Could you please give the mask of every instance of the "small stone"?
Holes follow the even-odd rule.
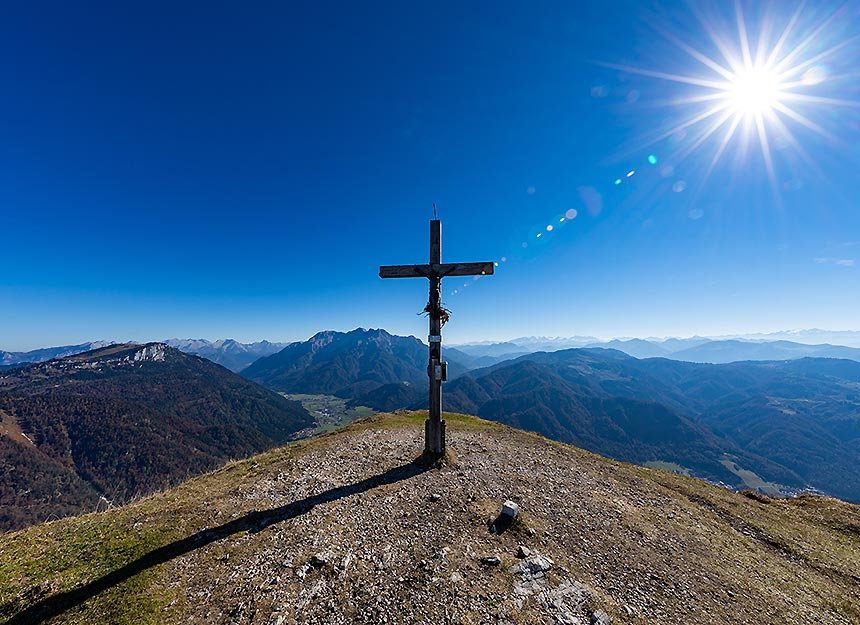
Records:
[[[536,554],[526,557],[521,564],[521,568],[524,572],[527,571],[533,574],[550,570],[554,566],[554,562],[549,558],[542,555]]]
[[[492,566],[497,566],[501,564],[501,560],[499,556],[495,555],[490,556],[484,556],[480,558],[480,562],[485,565]]]
[[[517,552],[517,557],[523,559],[521,558],[526,558],[531,555],[531,551],[529,548],[519,544]]]
[[[591,617],[591,625],[610,625],[611,621],[610,617],[602,610],[596,610]]]
[[[518,516],[519,512],[519,508],[518,504],[510,500],[508,500],[503,503],[501,514],[504,516],[507,516],[514,520]]]
[[[341,561],[337,568],[341,571],[345,571],[350,565],[353,562],[354,558],[351,553],[347,553]]]
[[[335,559],[335,555],[329,551],[325,551],[316,554],[311,558],[310,563],[313,567],[318,568],[332,565]]]
[[[537,534],[536,530],[533,528],[529,527],[527,530],[528,535],[531,537],[535,537]]]
[[[429,496],[429,500],[432,502],[435,502],[440,500],[441,499],[441,495],[437,494],[434,493]]]

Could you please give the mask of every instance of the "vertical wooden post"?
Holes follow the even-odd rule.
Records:
[[[442,419],[442,384],[441,367],[442,363],[441,344],[441,277],[433,275],[429,280],[429,360],[428,365],[429,387],[429,417],[425,425],[425,453],[436,455],[442,455],[445,450],[445,425]],[[441,264],[441,220],[434,219],[430,221],[430,266]]]
[[[435,218],[435,205],[434,207],[434,219],[430,221],[430,262],[426,265],[398,265],[380,266],[379,274],[380,278],[427,278],[429,282],[429,300],[427,310],[429,317],[429,358],[428,363],[429,391],[429,417],[425,423],[425,451],[427,455],[439,457],[445,453],[445,423],[442,419],[442,383],[446,372],[442,361],[441,340],[442,319],[447,317],[441,306],[441,279],[447,276],[490,275],[494,274],[494,264],[490,261],[474,263],[441,263],[441,221]]]

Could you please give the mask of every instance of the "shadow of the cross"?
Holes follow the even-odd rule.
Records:
[[[315,506],[367,491],[376,487],[393,483],[416,476],[430,467],[419,459],[355,483],[338,487],[270,510],[250,512],[239,518],[214,528],[205,529],[185,538],[160,547],[81,587],[46,597],[27,607],[6,621],[4,625],[17,625],[41,623],[83,603],[107,589],[121,583],[146,570],[242,531],[258,532],[271,525],[305,514]],[[11,602],[0,607],[0,615],[9,613],[15,609]]]

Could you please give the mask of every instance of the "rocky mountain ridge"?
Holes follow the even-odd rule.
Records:
[[[241,343],[232,339],[222,339],[214,341],[203,339],[167,339],[164,343],[186,353],[202,356],[235,372],[246,367],[256,360],[283,349],[288,343],[273,343],[265,340],[253,343]],[[45,348],[22,352],[10,352],[0,351],[0,369],[41,362],[57,358],[61,358],[117,344],[117,341],[97,341],[75,345]],[[124,342],[123,344],[131,344],[136,342]]]
[[[75,354],[105,347],[115,343],[112,341],[95,341],[81,344],[64,346],[43,348],[27,351],[10,352],[0,350],[0,367],[10,367],[26,363],[41,362],[55,358],[60,358]]]
[[[427,346],[417,338],[392,335],[384,330],[359,328],[346,333],[330,331],[320,332],[306,341],[292,344],[275,354],[261,359],[242,371],[242,375],[264,386],[280,392],[301,393],[321,393],[351,398],[373,390],[385,384],[396,383],[426,384]],[[466,369],[454,362],[449,362],[449,377],[456,377]]]
[[[444,463],[432,467],[414,461],[421,444],[424,414],[400,414],[371,417],[338,432],[242,461],[127,506],[0,536],[0,615],[10,625],[25,623],[97,623],[376,624],[380,623],[617,624],[847,625],[860,619],[860,508],[828,498],[773,499],[752,493],[738,494],[694,479],[611,461],[513,428],[447,413],[450,454]],[[505,500],[516,501],[521,513],[510,527],[495,522]]]

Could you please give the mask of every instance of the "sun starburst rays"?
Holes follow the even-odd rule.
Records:
[[[624,65],[606,65],[622,71],[677,84],[684,89],[668,102],[678,111],[687,110],[686,115],[671,125],[656,129],[643,138],[644,148],[673,136],[687,137],[673,156],[678,162],[704,149],[707,143],[715,145],[704,172],[708,177],[734,144],[744,156],[753,145],[760,156],[772,185],[776,188],[778,171],[774,156],[774,146],[789,147],[805,161],[812,160],[795,135],[797,131],[810,132],[836,146],[841,140],[814,118],[828,107],[859,107],[860,101],[828,88],[837,81],[845,82],[851,71],[832,75],[825,64],[860,39],[857,35],[837,40],[829,39],[828,29],[842,13],[838,10],[810,25],[802,4],[777,28],[775,19],[747,20],[740,2],[736,2],[731,26],[724,29],[695,9],[693,10],[711,46],[697,47],[658,27],[658,33],[693,60],[692,71],[662,71]]]

